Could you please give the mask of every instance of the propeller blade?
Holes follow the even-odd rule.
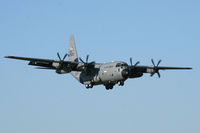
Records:
[[[132,67],[132,57],[130,57],[130,63]]]
[[[159,72],[157,72],[158,77],[160,78],[161,76]]]
[[[67,52],[63,58],[63,62],[65,59],[68,55]]]
[[[155,67],[155,64],[153,59],[151,59],[151,61],[154,67]]]
[[[139,61],[135,63],[134,67],[138,65],[140,62]]]
[[[159,60],[158,64],[157,62],[157,67],[158,67],[162,60]]]
[[[88,63],[89,55],[87,55],[86,58],[86,63]]]
[[[155,73],[151,73],[150,77],[151,76],[152,77]]]
[[[60,61],[61,61],[61,58],[59,53],[57,51],[57,55]]]
[[[80,57],[79,60],[83,63],[85,63]]]

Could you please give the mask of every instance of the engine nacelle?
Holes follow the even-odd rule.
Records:
[[[129,78],[138,78],[143,76],[143,73],[141,72],[133,72],[132,74],[132,71],[129,75]]]
[[[64,74],[69,73],[71,72],[71,68],[66,68],[64,69],[58,69],[57,68],[56,73],[60,74]]]

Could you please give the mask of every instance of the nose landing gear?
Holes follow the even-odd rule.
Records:
[[[124,81],[119,81],[117,82],[119,86],[124,86]]]
[[[112,87],[114,86],[108,85],[104,87],[107,89],[105,90],[109,90],[114,88]]]

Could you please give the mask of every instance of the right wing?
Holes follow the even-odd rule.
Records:
[[[47,59],[34,58],[24,57],[10,56],[6,56],[3,58],[9,58],[13,59],[22,60],[29,61],[29,64],[27,65],[39,66],[36,68],[41,69],[51,69],[55,70],[59,68],[60,67],[67,68],[71,68],[69,69],[75,70],[77,65],[78,65],[78,62],[68,61],[55,60]]]

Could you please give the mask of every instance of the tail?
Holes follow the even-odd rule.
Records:
[[[68,61],[73,61],[78,62],[78,57],[75,43],[74,37],[75,36],[71,35],[69,41],[68,54]]]
[[[75,42],[74,37],[75,36],[71,35],[69,40],[68,55],[68,61],[71,61],[78,62],[78,58]],[[71,75],[75,78],[80,82],[80,72],[74,71],[73,72],[72,70]]]

